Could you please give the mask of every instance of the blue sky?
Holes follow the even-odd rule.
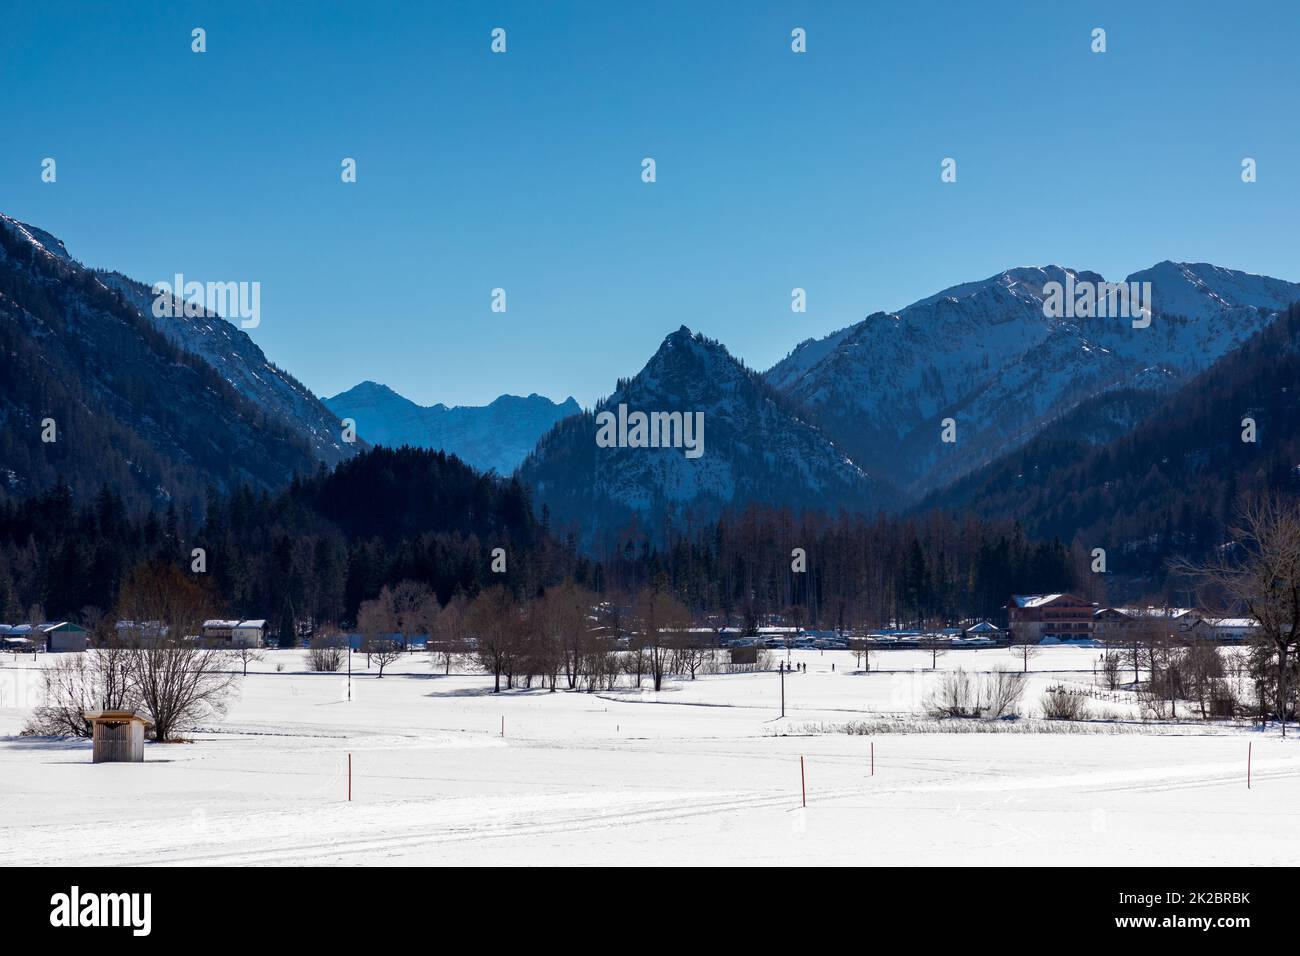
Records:
[[[1300,281],[1291,230],[1300,198],[1299,3],[793,3],[139,3],[120,5],[0,0],[0,210],[55,232],[77,258],[151,282],[172,277],[262,283],[262,326],[250,332],[270,357],[324,396],[373,378],[422,403],[481,404],[504,392],[593,401],[643,365],[667,333],[684,324],[720,339],[751,366],[766,369],[801,340],[1007,267],[1051,262],[1120,277],[1166,258],[1204,261]],[[340,183],[341,158],[357,158],[358,183]],[[808,289],[807,314],[789,311],[792,287]],[[807,29],[808,54],[790,52],[790,29]],[[940,160],[957,158],[958,182],[940,183]],[[490,53],[490,30],[507,29],[508,53]],[[1259,182],[1241,183],[1242,157],[1258,160]],[[208,53],[190,52],[192,27],[207,29]],[[39,181],[43,157],[58,159],[58,182]],[[492,288],[506,288],[508,313],[489,311]],[[1090,31],[1107,29],[1107,53],[1090,53]],[[655,157],[659,181],[641,183],[640,161]]]

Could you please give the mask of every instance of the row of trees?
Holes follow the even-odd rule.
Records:
[[[752,624],[776,614],[799,625],[841,629],[892,624],[927,625],[982,618],[1003,622],[1009,594],[1077,590],[1100,595],[1100,580],[1087,572],[1087,555],[1069,551],[1058,541],[1030,542],[1017,525],[957,518],[936,512],[917,517],[805,514],[762,506],[752,506],[693,532],[674,537],[660,549],[631,529],[599,562],[606,593],[632,594],[663,576],[671,589],[696,615],[716,615],[726,624]]]
[[[601,603],[597,594],[568,580],[526,602],[517,602],[506,587],[500,585],[487,589],[471,601],[441,613],[432,631],[432,653],[449,662],[451,654],[470,648],[478,664],[494,676],[494,692],[519,686],[531,687],[535,681],[554,692],[562,682],[569,690],[611,687],[621,672],[631,676],[638,687],[648,678],[657,692],[668,674],[687,673],[694,680],[714,644],[707,633],[691,630],[691,615],[684,605],[664,589],[647,589],[638,594],[628,614],[621,606]]]
[[[611,600],[569,579],[521,599],[504,584],[492,585],[471,598],[456,594],[444,605],[430,586],[410,579],[382,587],[376,598],[362,602],[357,615],[366,653],[378,659],[380,672],[408,648],[414,635],[428,635],[430,649],[449,671],[453,655],[468,654],[494,677],[494,691],[535,685],[591,690],[612,685],[622,673],[659,691],[669,674],[697,674],[713,656],[716,635],[699,626],[687,605],[674,593],[666,570],[625,602]],[[31,733],[87,733],[83,712],[107,707],[146,710],[160,740],[170,739],[176,728],[222,708],[236,681],[228,652],[209,648],[195,638],[218,602],[213,580],[186,573],[165,559],[141,563],[125,580],[111,614],[97,627],[95,652],[64,657],[44,672],[48,702],[36,712]],[[1233,601],[1260,623],[1260,635],[1245,662],[1259,702],[1274,701],[1273,715],[1286,722],[1295,709],[1295,646],[1300,633],[1300,503],[1277,497],[1263,497],[1245,508],[1232,540],[1212,562],[1181,568],[1221,601]],[[1132,686],[1155,715],[1177,717],[1179,701],[1194,701],[1204,716],[1213,716],[1231,696],[1224,660],[1217,647],[1203,640],[1188,645],[1177,639],[1165,617],[1153,616],[1136,621],[1102,658],[1103,676],[1112,690],[1125,682],[1121,670],[1132,667]]]
[[[596,558],[579,554],[571,538],[556,540],[545,513],[533,520],[522,487],[474,472],[442,453],[375,449],[329,473],[298,481],[277,497],[243,488],[228,496],[210,494],[203,522],[195,529],[173,510],[134,517],[111,488],[79,507],[66,486],[22,501],[0,501],[0,621],[20,621],[36,608],[53,618],[93,622],[110,608],[129,569],[143,561],[166,558],[210,580],[223,615],[269,619],[272,634],[289,641],[323,626],[360,626],[361,606],[408,580],[425,586],[443,608],[458,596],[468,601],[498,583],[524,602],[567,580],[623,606],[652,584],[674,595],[693,615],[739,626],[780,614],[795,623],[824,628],[937,623],[985,617],[1000,621],[1009,593],[1096,588],[1084,558],[1056,542],[1030,542],[1017,526],[930,514],[920,518],[817,514],[754,506],[658,544],[632,524],[617,544]],[[348,511],[349,496],[402,513],[431,488],[444,487],[445,511],[424,513],[418,522],[381,517],[377,505]]]
[[[706,628],[693,629],[691,612],[676,598],[661,587],[645,589],[627,605],[606,602],[596,593],[568,579],[528,600],[519,600],[504,584],[488,587],[471,600],[457,594],[444,607],[426,584],[408,580],[382,589],[378,598],[362,603],[357,617],[362,650],[383,676],[383,669],[407,651],[417,637],[424,639],[438,666],[448,673],[454,658],[465,657],[494,676],[494,691],[535,686],[590,690],[609,688],[625,673],[639,686],[648,679],[658,691],[669,674],[697,676],[716,648],[716,634]],[[316,669],[335,670],[342,666],[341,638],[326,633],[313,642],[310,661]]]

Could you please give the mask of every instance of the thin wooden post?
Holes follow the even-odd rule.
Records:
[[[352,755],[349,751],[348,756],[348,801],[352,801]]]
[[[801,755],[800,761],[801,765],[801,780],[802,804],[806,809],[806,781],[804,763],[804,757]]]

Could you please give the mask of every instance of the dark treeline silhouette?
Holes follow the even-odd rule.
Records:
[[[331,471],[297,479],[277,495],[244,487],[226,496],[210,490],[204,517],[193,527],[173,509],[133,516],[116,491],[106,487],[81,507],[64,484],[38,496],[0,503],[0,620],[75,619],[93,625],[112,606],[120,585],[141,562],[164,559],[204,577],[224,615],[269,619],[271,634],[284,638],[321,625],[352,625],[361,603],[406,580],[428,585],[441,605],[500,584],[520,603],[564,582],[571,582],[618,606],[646,591],[669,592],[699,621],[751,625],[777,613],[799,624],[826,628],[948,622],[980,617],[1000,620],[1010,592],[1086,588],[1092,576],[1079,573],[1082,559],[1057,542],[1031,542],[1017,525],[932,514],[921,518],[828,516],[755,506],[671,538],[662,547],[632,526],[601,556],[580,555],[573,539],[551,530],[545,509],[535,518],[527,489],[517,481],[477,473],[453,456],[427,450],[374,448]]]
[[[490,583],[506,583],[516,595],[532,593],[563,576],[586,582],[591,563],[556,543],[533,515],[527,490],[515,481],[477,473],[452,456],[433,451],[376,448],[334,470],[294,480],[279,495],[243,486],[227,496],[209,488],[203,519],[194,525],[172,508],[133,514],[116,489],[106,487],[80,507],[66,484],[24,499],[0,500],[0,620],[74,619],[93,624],[115,601],[121,583],[139,563],[165,558],[207,578],[225,615],[268,618],[272,635],[289,636],[304,622],[335,624],[354,621],[359,603],[377,596],[383,586],[410,579],[428,583],[443,604],[457,592],[472,596]],[[506,574],[492,572],[492,550],[502,548]]]
[[[752,624],[775,614],[797,624],[827,628],[948,623],[977,618],[1005,620],[1005,605],[1012,591],[1061,591],[1087,586],[1082,555],[1072,554],[1058,541],[1030,542],[1015,523],[961,519],[935,512],[919,518],[808,513],[798,516],[789,510],[752,506],[688,535],[678,535],[660,550],[645,536],[630,532],[601,558],[600,569],[605,592],[632,595],[663,580],[696,616],[715,616],[725,624]]]

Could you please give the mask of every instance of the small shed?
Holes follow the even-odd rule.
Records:
[[[739,664],[752,665],[758,663],[758,648],[755,646],[734,646],[730,648],[730,664]]]
[[[58,622],[41,625],[40,630],[44,633],[46,651],[50,653],[65,652],[84,652],[87,648],[87,631],[79,625],[69,622]]]
[[[108,762],[144,762],[144,730],[152,724],[147,718],[128,710],[102,710],[84,713],[84,718],[92,723],[93,763]]]

